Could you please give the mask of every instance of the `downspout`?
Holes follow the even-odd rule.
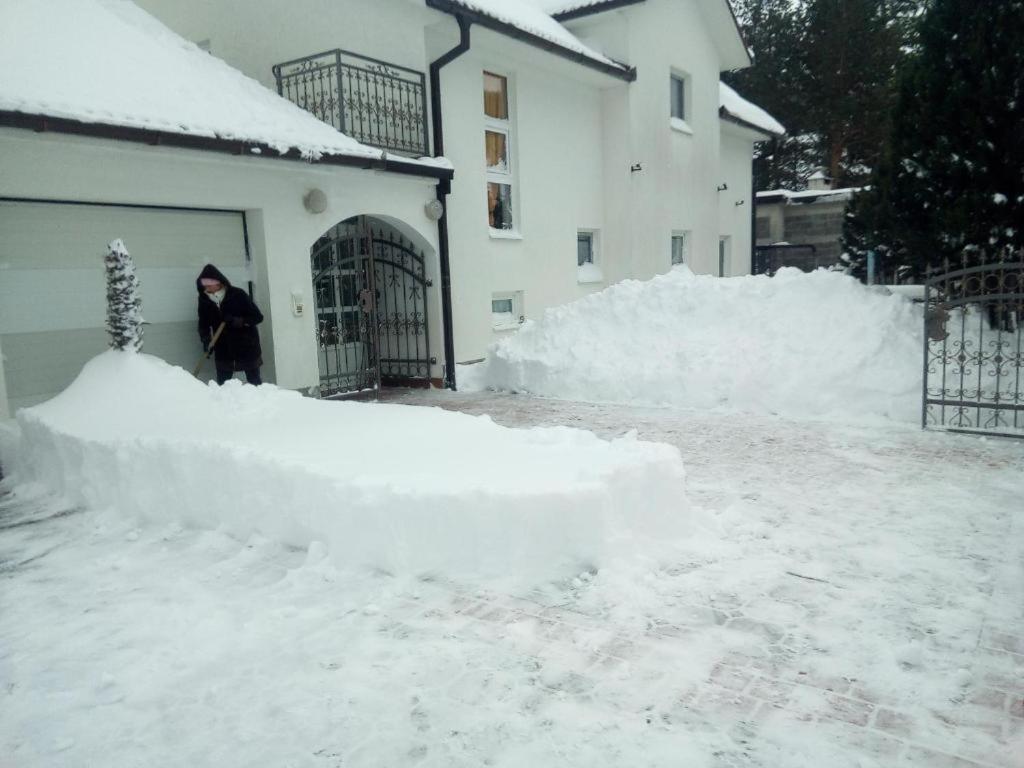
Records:
[[[444,342],[444,386],[452,390],[456,390],[454,340],[453,331],[449,243],[446,197],[451,191],[451,180],[442,178],[436,186],[436,198],[442,207],[442,213],[438,221],[438,235],[441,287],[442,318]],[[444,144],[440,84],[440,70],[445,66],[469,50],[471,22],[458,13],[455,17],[459,25],[460,39],[456,46],[430,64],[429,71],[434,157],[444,156]]]
[[[756,192],[756,161],[752,159],[751,164],[751,224],[750,265],[751,263],[750,271],[753,275],[756,262],[757,233],[756,218],[757,201]]]

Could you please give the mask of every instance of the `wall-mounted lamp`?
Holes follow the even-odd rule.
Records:
[[[431,221],[438,221],[444,213],[444,206],[439,200],[435,199],[425,204],[424,208],[424,212],[427,218]]]
[[[325,193],[319,189],[311,189],[303,196],[303,204],[306,210],[312,214],[319,214],[326,211],[328,202]]]
[[[717,191],[720,192],[724,191],[728,189],[728,187],[727,183],[723,183],[717,187]]]
[[[641,163],[636,163],[632,165],[631,164],[630,171],[634,173],[635,173],[643,170],[642,165]]]

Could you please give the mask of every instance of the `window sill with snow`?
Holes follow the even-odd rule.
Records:
[[[522,234],[516,230],[508,230],[489,228],[489,237],[493,239],[518,240],[522,240],[523,238]]]
[[[603,274],[600,268],[591,262],[587,262],[578,266],[577,273],[577,284],[592,284],[604,282]]]
[[[671,117],[669,123],[670,128],[674,131],[689,135],[693,135],[694,131],[685,120],[677,117]]]

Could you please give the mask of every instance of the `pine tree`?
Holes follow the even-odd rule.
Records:
[[[804,19],[801,5],[790,0],[737,0],[734,5],[754,60],[752,67],[727,74],[723,78],[740,93],[768,111],[786,127],[788,135],[755,145],[754,180],[757,189],[799,189],[803,181],[819,163],[814,139],[808,139],[807,132],[811,130],[804,90],[801,85],[807,80],[802,56]]]
[[[888,118],[894,102],[899,67],[916,45],[916,19],[931,0],[736,0],[736,12],[754,57],[753,67],[724,76],[737,91],[769,111],[787,127],[787,136],[761,143],[755,151],[755,183],[758,189],[802,189],[808,176],[817,168],[824,167],[841,186],[859,186],[878,164],[888,130]]]
[[[805,96],[809,122],[817,135],[817,148],[821,166],[827,169],[828,174],[840,187],[859,186],[878,164],[889,125],[889,117],[895,98],[898,68],[903,58],[905,27],[897,23],[902,6],[889,0],[807,0],[804,46]]]
[[[869,248],[907,265],[917,277],[947,261],[979,264],[1024,246],[1024,61],[1024,0],[980,2],[973,0],[935,0],[920,25],[919,50],[903,75],[886,158],[873,176],[870,189],[853,202],[844,236],[854,257],[860,259]]]
[[[122,241],[118,239],[109,244],[107,254],[104,259],[107,282],[107,320],[106,329],[111,338],[109,345],[112,349],[131,352],[141,351],[143,334],[139,282],[136,276],[134,263]]]

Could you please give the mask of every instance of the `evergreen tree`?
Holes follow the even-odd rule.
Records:
[[[107,282],[107,320],[106,329],[111,338],[109,345],[112,349],[133,352],[141,351],[143,333],[139,285],[133,261],[122,241],[118,239],[109,244],[107,254],[104,259]]]
[[[726,74],[723,78],[742,95],[754,101],[779,120],[787,128],[787,135],[760,143],[755,147],[754,178],[757,189],[799,189],[805,179],[819,163],[814,138],[806,135],[811,130],[802,85],[806,80],[803,55],[803,10],[801,5],[790,0],[735,0],[735,9],[754,60],[753,67]]]
[[[754,67],[725,75],[725,79],[740,93],[771,112],[787,129],[787,136],[760,144],[755,155],[755,183],[758,189],[802,189],[809,174],[823,166],[840,186],[860,186],[878,164],[883,150],[896,90],[898,69],[916,44],[916,20],[929,0],[736,0],[737,15],[754,56]]]
[[[919,50],[903,74],[886,158],[873,176],[870,189],[854,200],[845,231],[846,243],[856,262],[862,262],[866,250],[873,249],[907,266],[917,277],[948,260],[955,262],[983,263],[1024,245],[1024,0],[980,2],[973,0],[935,0],[920,26]]]
[[[839,187],[860,186],[877,163],[888,131],[889,117],[894,101],[897,70],[903,55],[902,27],[896,23],[898,7],[889,0],[807,0],[804,46],[805,95],[809,121],[817,133],[820,163]]]

